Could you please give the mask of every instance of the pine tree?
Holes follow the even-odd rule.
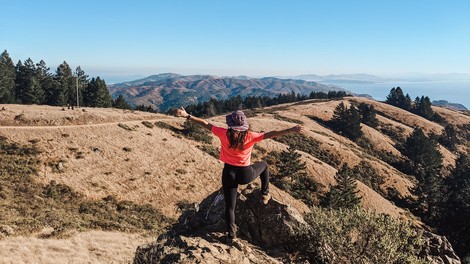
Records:
[[[353,140],[360,138],[363,134],[361,127],[361,116],[359,112],[356,107],[352,106],[348,109],[342,101],[335,109],[334,112],[333,117],[330,122],[332,128],[337,132]]]
[[[290,178],[288,181],[291,182],[293,178],[305,176],[306,163],[301,161],[301,154],[297,153],[295,148],[288,147],[287,151],[281,151],[279,156],[279,160],[276,164],[277,170],[278,170],[278,174],[281,179]]]
[[[0,103],[14,103],[15,99],[15,85],[16,71],[15,66],[6,49],[1,55],[0,62]]]
[[[387,97],[385,102],[391,105],[401,108],[405,110],[410,110],[411,108],[411,99],[407,93],[406,97],[403,93],[402,89],[398,86],[397,88],[393,87]]]
[[[447,148],[452,151],[456,151],[457,150],[457,146],[456,145],[460,143],[460,139],[458,138],[457,133],[455,129],[455,125],[449,124],[444,127],[444,128],[441,134],[438,139],[440,144],[441,144]]]
[[[402,153],[410,160],[413,171],[437,172],[441,170],[442,164],[442,155],[439,150],[438,145],[436,141],[431,139],[426,136],[421,128],[415,128],[411,135],[407,139],[403,147]],[[422,173],[417,173],[417,175],[422,175]]]
[[[417,202],[414,206],[414,211],[428,224],[434,226],[438,226],[443,216],[443,208],[447,200],[446,190],[443,182],[443,178],[441,174],[442,162],[442,155],[439,150],[437,142],[425,135],[421,128],[415,128],[413,132],[407,139],[404,145],[402,152],[409,160],[411,164],[411,171],[418,181],[412,192],[417,198]]]
[[[331,208],[335,209],[344,208],[352,208],[356,207],[360,205],[361,198],[358,194],[357,185],[356,180],[353,175],[353,171],[345,163],[337,173],[335,177],[338,184],[334,186],[332,186],[330,190],[322,200],[322,205]]]
[[[78,82],[75,83],[75,85],[78,85],[78,91],[79,101],[79,105],[83,105],[83,93],[86,86],[87,88],[87,86],[89,82],[89,76],[82,70],[80,66],[78,66],[75,71],[75,78],[78,78]],[[76,90],[75,93],[76,95]]]
[[[421,98],[417,97],[415,100],[415,107],[414,111],[416,114],[421,116],[429,120],[430,119],[433,117],[434,113],[431,106],[432,106],[432,104],[429,98],[430,97],[427,97],[421,96]]]
[[[42,88],[38,79],[36,66],[32,60],[29,58],[23,63],[19,62],[17,65],[16,84],[16,97],[19,102],[23,104],[42,104],[44,101],[44,92]]]
[[[445,217],[442,229],[451,242],[454,248],[459,254],[461,256],[470,256],[470,172],[470,154],[461,154],[456,162],[456,165],[447,183],[448,188],[450,192],[449,200],[445,207]]]
[[[374,128],[378,126],[379,122],[377,118],[376,117],[376,111],[373,105],[368,104],[364,103],[360,103],[358,107],[361,117],[361,122],[369,126]]]
[[[301,161],[301,155],[293,148],[289,147],[287,151],[283,151],[279,154],[279,158],[276,163],[277,173],[272,179],[272,183],[291,194],[295,198],[299,199],[311,206],[314,202],[313,194],[317,191],[317,184],[306,172],[306,163]]]
[[[84,91],[83,98],[85,106],[98,107],[112,107],[112,99],[110,95],[104,80],[99,77],[95,78],[92,78]]]
[[[60,65],[59,65],[57,69],[55,78],[59,85],[54,92],[56,100],[53,105],[73,105],[75,97],[74,92],[74,78],[72,74],[72,71],[69,65],[65,61]]]
[[[131,109],[131,105],[130,107],[129,102],[128,104],[121,93],[118,97],[113,100],[112,107],[120,109]]]
[[[54,79],[53,75],[49,72],[50,68],[47,67],[45,62],[42,60],[37,64],[36,65],[36,75],[39,81],[41,88],[43,91],[44,96],[43,100],[43,104],[53,105],[57,105],[55,104],[56,98],[55,99],[56,94],[55,91],[59,85],[57,81],[55,80]]]

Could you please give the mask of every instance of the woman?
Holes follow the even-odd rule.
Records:
[[[185,118],[203,126],[219,138],[221,143],[220,160],[224,162],[224,168],[222,174],[222,183],[225,202],[225,219],[228,231],[228,239],[231,240],[235,238],[237,229],[235,222],[235,210],[237,195],[237,189],[239,184],[247,184],[251,182],[260,175],[261,183],[262,203],[267,204],[271,197],[269,193],[269,171],[266,161],[257,162],[251,165],[251,154],[254,144],[262,140],[276,137],[292,133],[302,133],[304,128],[298,125],[291,128],[279,131],[273,131],[265,133],[258,133],[250,131],[248,122],[245,114],[241,111],[236,111],[226,116],[226,121],[228,129],[215,126],[202,119],[190,115],[182,108],[177,110],[176,115]]]

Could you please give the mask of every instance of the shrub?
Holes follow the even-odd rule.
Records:
[[[147,121],[142,121],[142,124],[147,127],[149,128],[153,128],[154,126],[151,122]]]
[[[302,134],[289,134],[281,137],[275,138],[273,139],[277,141],[288,145],[289,147],[294,148],[307,153],[311,155],[316,157],[326,163],[334,167],[338,167],[341,162],[339,158],[330,152],[326,151],[321,148],[321,143],[314,139],[306,136]]]
[[[184,127],[183,133],[187,138],[204,143],[209,144],[213,143],[212,142],[212,138],[210,135],[208,130],[201,126],[192,122],[188,120],[184,122],[183,129]]]
[[[168,124],[161,121],[158,121],[154,123],[154,125],[160,128],[166,129],[175,132],[177,131],[174,127]]]
[[[213,157],[217,159],[219,159],[220,153],[219,149],[216,147],[212,147],[214,146],[210,145],[205,144],[201,146],[197,146],[199,149],[205,152]]]
[[[335,210],[319,208],[314,206],[311,212],[304,218],[309,225],[298,232],[294,245],[295,250],[298,255],[298,262],[307,260],[311,263],[427,263],[418,257],[423,241],[420,233],[407,223],[394,219],[387,215],[377,215],[358,208]]]
[[[136,130],[135,128],[131,128],[127,125],[122,123],[118,123],[118,126],[126,130],[130,131],[134,131]]]
[[[384,183],[382,178],[369,162],[362,160],[360,163],[353,168],[353,177],[359,180],[363,183],[365,184],[378,193],[385,197],[386,197],[386,194],[380,189],[380,185]]]
[[[290,118],[280,115],[276,113],[275,115],[274,113],[274,118],[278,120],[285,121],[287,122],[294,123],[302,125],[304,124],[304,122],[300,120]]]

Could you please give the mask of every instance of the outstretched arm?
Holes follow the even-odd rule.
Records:
[[[282,136],[291,133],[302,133],[304,132],[304,128],[302,126],[298,125],[291,128],[283,130],[277,131],[271,131],[264,134],[264,139],[267,139]]]
[[[179,117],[184,117],[189,120],[198,124],[199,124],[209,130],[213,129],[212,128],[212,124],[202,119],[188,114],[182,106],[181,108],[177,109],[176,112],[176,116]]]

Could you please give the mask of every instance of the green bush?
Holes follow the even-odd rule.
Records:
[[[280,115],[276,113],[275,115],[274,113],[274,118],[278,120],[284,121],[292,123],[301,124],[299,125],[304,125],[304,122],[300,120],[290,118]]]
[[[297,261],[302,262],[308,261],[312,263],[412,263],[427,263],[418,257],[423,241],[420,233],[407,223],[394,219],[387,215],[377,215],[358,208],[336,210],[312,207],[312,211],[304,218],[309,225],[299,231],[293,246],[298,257]]]
[[[134,127],[132,128],[127,125],[128,124],[118,123],[118,126],[126,130],[130,131],[134,131],[137,129]]]
[[[142,124],[148,128],[153,128],[154,126],[151,122],[147,121],[142,121]]]
[[[341,163],[339,157],[335,155],[330,152],[325,150],[321,148],[322,143],[310,137],[306,136],[302,134],[289,134],[281,137],[275,138],[273,139],[277,141],[285,144],[292,148],[305,152],[313,156],[334,167],[338,167]]]
[[[370,163],[364,160],[362,160],[358,165],[354,166],[353,171],[353,177],[359,180],[363,183],[365,184],[378,193],[385,197],[387,195],[380,189],[380,185],[384,183],[383,179],[373,167]]]
[[[188,120],[184,122],[183,128],[184,128],[182,132],[187,138],[197,141],[208,144],[212,144],[212,138],[208,130],[203,127],[202,126],[191,121]]]

